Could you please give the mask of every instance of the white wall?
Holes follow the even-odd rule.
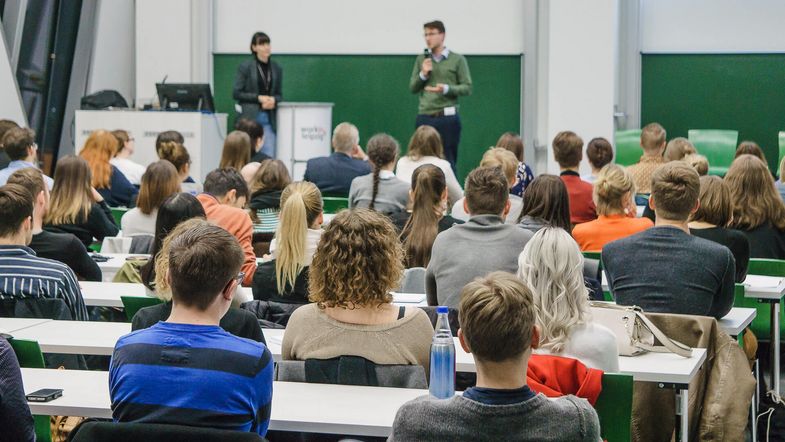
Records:
[[[12,70],[5,40],[5,34],[0,31],[0,97],[4,97],[0,102],[0,119],[9,119],[14,121],[21,125],[27,125],[27,120],[22,106],[21,99],[17,85],[16,78]]]
[[[135,23],[135,11],[134,0],[100,0],[96,11],[95,32],[87,90],[89,94],[100,90],[111,89],[117,90],[131,105],[135,97],[135,47],[134,43]]]
[[[731,53],[764,52],[785,52],[785,33],[782,28],[785,23],[785,1],[781,0],[641,0],[641,53]]]
[[[438,18],[445,23],[448,47],[465,54],[522,54],[524,45],[524,33],[523,26],[524,2],[520,0],[494,0],[487,2],[472,0],[397,0],[393,1],[363,0],[214,0],[215,26],[214,52],[219,53],[245,53],[249,51],[250,37],[257,31],[262,31],[271,36],[273,50],[280,53],[303,54],[407,54],[419,52],[423,46],[422,23]]]

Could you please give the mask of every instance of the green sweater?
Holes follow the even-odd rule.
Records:
[[[420,97],[418,113],[423,114],[431,114],[439,112],[446,107],[457,106],[458,97],[472,94],[472,82],[467,62],[464,56],[450,51],[448,57],[438,62],[434,61],[432,64],[433,68],[427,80],[423,81],[419,75],[424,58],[423,54],[418,55],[414,65],[409,85],[412,93],[419,93]],[[434,86],[440,83],[449,86],[447,94],[443,94],[423,91],[425,86]]]

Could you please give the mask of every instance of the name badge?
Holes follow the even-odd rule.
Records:
[[[449,107],[445,107],[443,110],[445,116],[451,116],[456,115],[456,108],[455,106],[451,106]]]

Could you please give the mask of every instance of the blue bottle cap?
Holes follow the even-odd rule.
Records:
[[[438,306],[437,309],[437,314],[448,314],[449,310],[450,309],[446,306]]]

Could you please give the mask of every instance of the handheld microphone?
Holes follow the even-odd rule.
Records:
[[[423,52],[423,54],[425,58],[429,58],[431,57],[431,53],[430,49],[426,47]]]
[[[163,79],[161,83],[162,85],[165,84],[166,81],[168,77],[168,74],[166,74]]]

